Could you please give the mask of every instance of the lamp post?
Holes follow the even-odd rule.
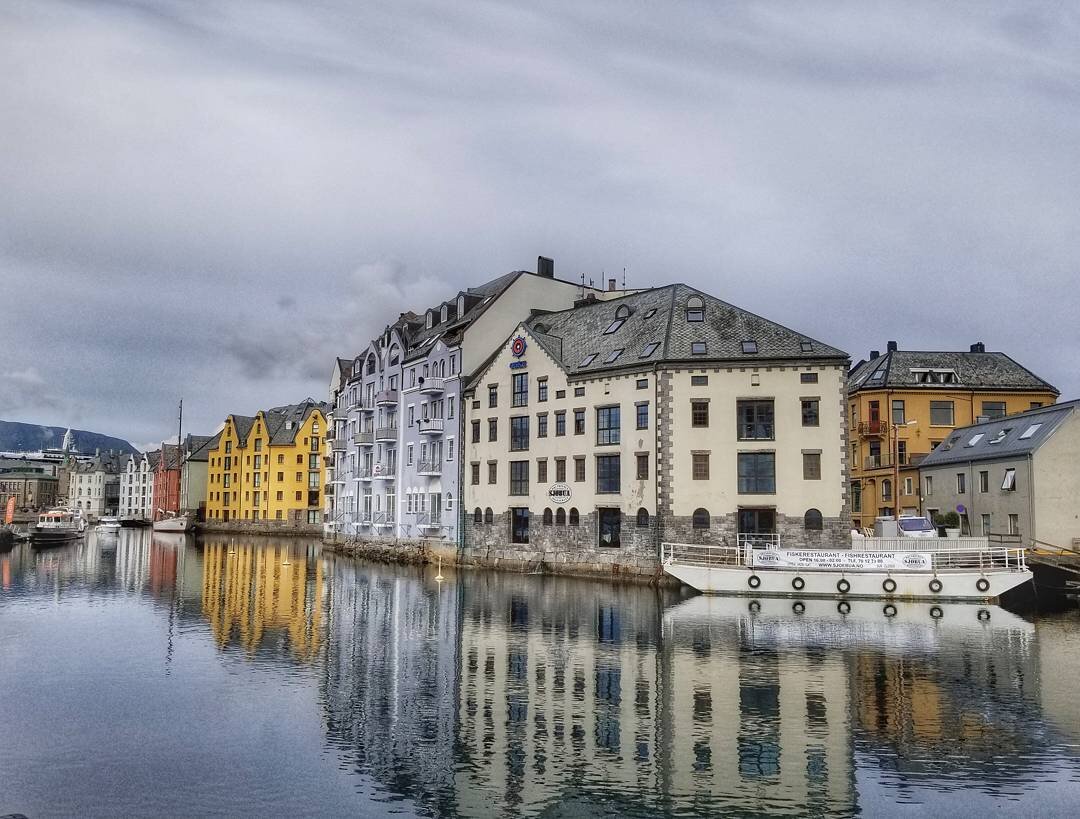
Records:
[[[894,519],[898,521],[900,512],[899,501],[900,488],[899,479],[898,436],[899,426],[913,426],[917,424],[917,421],[913,419],[902,424],[898,425],[890,419],[892,427],[892,435],[893,441],[892,452],[894,464],[894,482],[893,489]]]

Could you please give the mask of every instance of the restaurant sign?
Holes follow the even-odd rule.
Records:
[[[765,549],[752,551],[752,566],[764,568],[788,568],[814,570],[853,571],[928,571],[932,569],[932,556],[928,553],[905,552],[830,550]]]

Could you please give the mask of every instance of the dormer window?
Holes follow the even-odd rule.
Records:
[[[686,307],[686,322],[700,322],[704,321],[704,300],[698,296],[692,296],[687,300]]]
[[[431,329],[435,324],[434,317],[434,310],[428,310],[425,315],[425,323],[427,329]]]
[[[441,310],[441,322],[445,323],[448,319],[448,305],[443,303]]]
[[[742,352],[745,354],[758,354],[758,345],[756,340],[746,340],[741,343]]]
[[[466,301],[464,294],[460,294],[457,299],[457,312],[458,316],[464,315],[465,311]]]

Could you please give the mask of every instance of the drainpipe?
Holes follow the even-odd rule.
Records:
[[[1033,465],[1033,452],[1029,451],[1027,458],[1029,489],[1029,498],[1028,502],[1029,510],[1030,543],[1034,547],[1036,539],[1036,526],[1034,505],[1035,491],[1035,475]]]

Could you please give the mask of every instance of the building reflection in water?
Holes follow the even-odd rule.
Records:
[[[220,648],[236,644],[252,654],[263,647],[285,648],[294,659],[307,662],[318,656],[323,640],[324,581],[322,563],[314,546],[282,540],[253,542],[235,537],[208,537],[202,543],[202,611]]]

